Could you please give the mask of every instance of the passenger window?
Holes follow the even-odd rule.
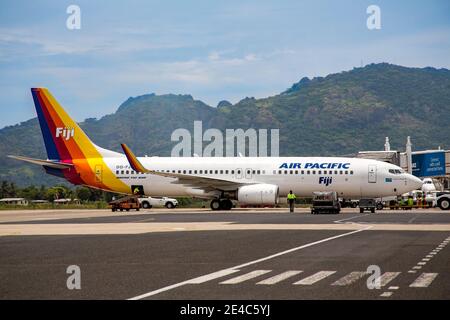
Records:
[[[342,175],[343,173],[342,169],[339,173]]]
[[[194,170],[194,174],[197,174],[197,170]]]
[[[304,174],[304,170],[302,170],[301,172],[302,176]]]
[[[275,175],[276,174],[276,170],[273,170],[273,174]]]
[[[282,174],[282,171],[280,170],[279,169],[278,174]]]
[[[348,171],[345,171],[345,174],[348,175]]]
[[[189,174],[192,174],[192,170],[189,170]]]
[[[255,174],[255,170],[254,171],[253,169],[252,174]]]
[[[314,174],[315,176],[316,172],[315,169],[314,171],[313,169],[312,174]]]
[[[298,170],[295,170],[295,174],[298,175]]]
[[[320,171],[319,169],[318,174],[321,175],[321,170]],[[324,172],[324,174],[325,174],[325,173]]]
[[[116,170],[116,174],[119,174],[119,170]]]
[[[231,173],[232,174],[234,175],[234,170],[232,170]]]
[[[130,171],[126,170],[126,174],[129,174],[129,172]]]
[[[240,174],[241,174],[241,170],[238,170],[237,173]]]
[[[285,175],[288,174],[287,170],[285,170],[284,173]]]
[[[257,174],[259,175],[260,174],[260,170],[257,170]]]
[[[306,171],[309,176],[310,172],[310,171],[308,170]]]
[[[353,175],[353,171],[350,171],[350,175]]]
[[[230,172],[227,170],[225,170],[225,174],[228,174]]]
[[[183,174],[186,174],[186,170],[183,170]]]
[[[220,170],[220,174],[223,174],[223,170]]]
[[[336,169],[334,173],[337,175],[338,173],[338,171]]]

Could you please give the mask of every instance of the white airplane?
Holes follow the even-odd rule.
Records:
[[[423,184],[421,188],[422,191],[426,193],[430,193],[434,191],[437,191],[436,187],[432,179],[433,178],[424,178],[423,180]]]
[[[210,199],[212,210],[229,210],[232,206],[232,199],[244,204],[257,205],[273,205],[278,203],[279,197],[285,197],[291,189],[298,197],[310,197],[314,191],[336,191],[341,198],[375,198],[401,194],[422,187],[422,181],[414,176],[403,171],[400,167],[387,163],[368,159],[328,157],[136,157],[126,145],[121,145],[125,154],[104,149],[95,145],[45,88],[32,88],[32,93],[48,157],[47,161],[19,156],[9,156],[17,159],[41,165],[47,173],[65,178],[72,183],[124,194],[138,194],[152,196],[187,196]]]

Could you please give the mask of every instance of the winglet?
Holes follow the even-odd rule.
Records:
[[[129,163],[133,170],[137,171],[135,172],[146,173],[150,173],[151,171],[146,169],[140,162],[137,158],[133,153],[129,147],[125,144],[121,144],[121,146],[127,158]]]

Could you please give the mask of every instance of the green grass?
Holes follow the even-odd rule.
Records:
[[[57,209],[55,210],[62,209],[108,209],[108,203],[99,201],[97,202],[91,202],[79,204],[58,204],[52,203],[38,204],[20,205],[16,205],[0,204],[0,210],[34,210],[53,209]]]

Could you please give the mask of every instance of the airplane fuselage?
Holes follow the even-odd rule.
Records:
[[[245,184],[262,183],[278,185],[280,196],[286,196],[291,189],[298,197],[310,197],[314,191],[336,191],[340,197],[349,198],[379,197],[399,195],[410,190],[417,181],[410,175],[403,172],[391,173],[401,168],[391,164],[369,159],[328,157],[263,157],[259,158],[249,157],[227,157],[223,158],[199,157],[139,157],[139,161],[146,167],[158,172],[166,172],[221,179]],[[118,180],[130,187],[138,185],[143,187],[144,194],[151,196],[189,196],[211,198],[217,196],[217,192],[207,192],[178,183],[176,178],[140,173],[134,171],[125,157],[105,158],[104,162]],[[97,172],[100,181],[102,172]]]

